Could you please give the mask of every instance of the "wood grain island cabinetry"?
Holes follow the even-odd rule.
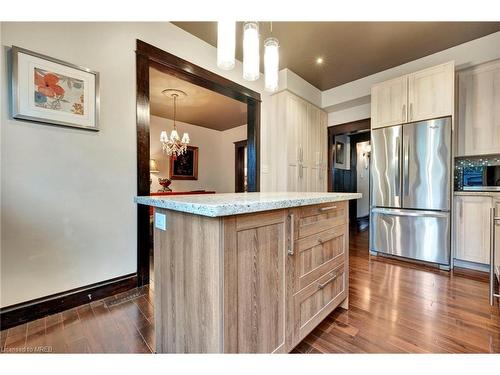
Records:
[[[290,351],[333,310],[340,305],[347,308],[348,284],[348,200],[360,198],[361,194],[337,193],[252,193],[248,194],[216,194],[209,197],[137,197],[136,202],[155,206],[155,215],[166,215],[166,230],[155,228],[154,234],[155,282],[155,319],[156,353],[285,353]]]

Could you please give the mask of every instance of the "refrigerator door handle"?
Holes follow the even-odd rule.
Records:
[[[449,213],[448,212],[430,211],[417,211],[413,210],[413,211],[394,209],[377,208],[373,208],[371,213],[376,213],[385,215],[394,216],[418,217],[431,217],[444,218],[448,217]]]
[[[405,196],[409,194],[409,152],[410,146],[409,137],[405,135],[404,140],[403,147],[404,151],[403,162],[403,195]]]
[[[400,181],[401,175],[400,177],[401,170],[400,172],[401,167],[400,163],[400,159],[401,141],[399,136],[397,137],[396,138],[396,148],[397,162],[397,166],[395,176],[395,197],[399,197],[401,194],[401,179]]]

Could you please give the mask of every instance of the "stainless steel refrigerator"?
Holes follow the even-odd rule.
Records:
[[[372,131],[371,142],[372,146],[371,161],[371,207],[370,230],[370,248],[372,252],[383,253],[417,260],[436,263],[446,268],[450,266],[450,228],[451,182],[451,150],[452,134],[451,117],[436,119],[377,129]]]

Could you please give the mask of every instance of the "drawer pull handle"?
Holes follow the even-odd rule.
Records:
[[[294,220],[295,222],[294,214],[289,214],[288,216],[290,228],[289,226],[289,232],[288,234],[289,238],[289,242],[287,252],[288,255],[294,255]]]
[[[320,238],[317,239],[318,244],[322,245],[323,244],[323,240]]]
[[[319,288],[317,289],[322,289],[324,288],[330,283],[336,279],[338,275],[335,272],[332,277],[325,282],[321,284],[322,283],[318,283],[317,287]]]
[[[319,208],[319,211],[322,212],[328,211],[334,209],[338,208],[337,207],[336,205],[333,205],[331,206]]]

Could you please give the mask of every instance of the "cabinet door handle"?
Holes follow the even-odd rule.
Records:
[[[496,242],[495,223],[500,220],[500,217],[496,217],[496,210],[493,206],[490,210],[490,272],[489,279],[490,277],[489,284],[489,301],[491,306],[494,306],[494,298],[500,298],[500,292],[498,293],[495,292],[495,253],[496,249],[495,242]]]
[[[411,121],[413,118],[413,103],[410,103],[409,106],[410,111],[410,115],[409,116]]]
[[[331,205],[333,206],[323,207],[319,208],[319,211],[322,212],[328,211],[331,210],[335,209],[338,207],[335,205]]]
[[[323,283],[318,283],[317,287],[318,289],[322,289],[324,288],[330,283],[336,279],[338,275],[335,273],[330,274],[332,275],[330,279],[329,279]]]
[[[288,249],[287,251],[288,255],[294,255],[294,214],[290,214],[288,215],[289,225],[289,238]]]
[[[402,116],[403,122],[406,122],[407,115],[406,112],[406,104],[403,104],[402,109]]]

